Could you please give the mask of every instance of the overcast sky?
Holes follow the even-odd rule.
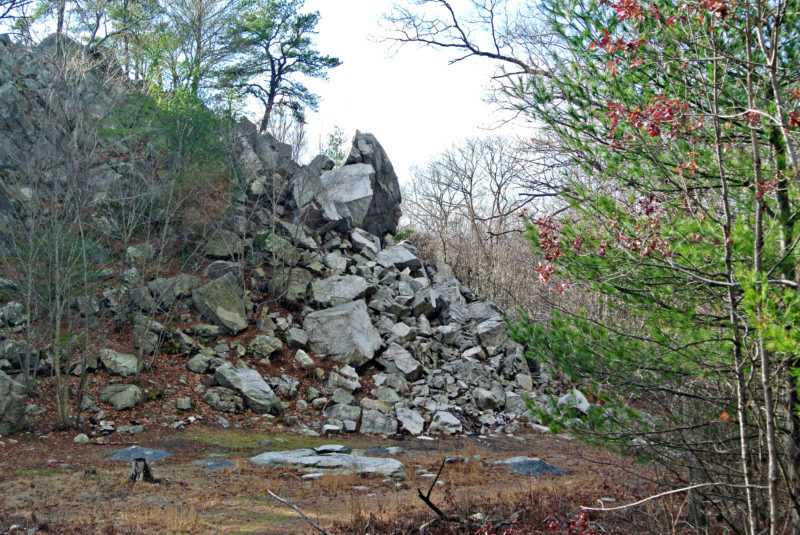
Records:
[[[319,11],[321,18],[315,38],[319,51],[339,58],[344,64],[330,71],[328,81],[310,80],[307,86],[322,97],[318,113],[309,114],[309,153],[317,153],[320,135],[324,141],[337,124],[350,136],[357,129],[374,134],[387,152],[401,180],[406,179],[410,165],[421,165],[456,141],[468,136],[488,134],[486,128],[498,121],[492,107],[484,102],[493,65],[477,58],[448,66],[449,55],[437,50],[408,45],[393,51],[391,43],[379,41],[381,35],[380,18],[391,6],[392,0],[306,0],[305,11]]]

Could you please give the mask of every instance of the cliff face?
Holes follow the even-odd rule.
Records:
[[[508,340],[501,310],[470,292],[442,263],[426,264],[413,244],[394,241],[401,203],[398,178],[385,151],[373,135],[357,133],[342,167],[320,155],[305,167],[290,160],[290,149],[245,120],[223,136],[231,159],[226,194],[184,200],[202,214],[193,220],[178,209],[145,219],[134,207],[162,206],[167,195],[203,189],[176,190],[174,182],[187,179],[185,169],[166,173],[158,134],[139,135],[144,126],[131,121],[135,88],[98,56],[71,43],[60,45],[53,38],[30,50],[3,41],[0,57],[0,146],[3,185],[0,196],[6,254],[21,266],[19,239],[44,220],[85,220],[92,245],[91,278],[59,313],[90,330],[94,343],[59,360],[65,372],[79,373],[83,365],[100,379],[117,375],[126,383],[167,359],[195,373],[196,389],[168,402],[178,412],[192,409],[199,414],[249,411],[281,418],[304,432],[449,433],[471,430],[512,432],[526,416],[524,397],[535,396],[535,373],[520,346]],[[32,283],[24,269],[6,270],[0,326],[0,368],[21,380],[28,370],[55,366],[54,349],[24,326],[53,320],[52,306],[45,297],[25,300]],[[85,410],[136,410],[148,401],[136,385],[113,384],[85,400]],[[0,404],[8,429],[20,427],[19,394]],[[188,168],[207,173],[208,166],[183,160]],[[138,198],[143,187],[151,204],[126,202]],[[115,325],[121,336],[110,336],[109,325]]]

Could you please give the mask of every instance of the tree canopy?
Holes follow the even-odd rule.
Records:
[[[707,485],[690,494],[690,519],[697,527],[708,521],[707,511],[734,533],[775,533],[792,517],[796,534],[800,509],[800,421],[798,417],[798,274],[797,270],[800,97],[797,72],[800,14],[795,3],[714,0],[674,4],[670,2],[567,0],[525,5],[519,17],[509,16],[502,1],[478,0],[470,13],[445,0],[426,0],[404,5],[389,18],[398,40],[456,50],[455,61],[475,55],[501,61],[497,100],[540,125],[558,140],[558,157],[568,162],[559,205],[547,204],[551,213],[529,219],[531,240],[540,259],[539,280],[561,292],[586,292],[601,296],[609,306],[602,316],[577,309],[564,309],[545,324],[522,320],[511,327],[516,339],[528,346],[528,355],[544,361],[590,394],[595,403],[585,415],[555,406],[538,414],[556,428],[566,425],[585,437],[630,448],[666,466],[670,485]]]

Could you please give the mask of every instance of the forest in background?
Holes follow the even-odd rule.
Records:
[[[567,428],[585,438],[633,452],[663,467],[663,485],[689,489],[688,522],[701,531],[710,519],[734,533],[800,533],[800,399],[798,395],[798,320],[797,206],[800,81],[797,68],[800,19],[797,3],[711,0],[684,3],[569,0],[511,6],[500,0],[398,2],[384,22],[399,42],[454,50],[454,61],[479,60],[498,62],[493,98],[499,106],[543,127],[534,140],[469,139],[416,171],[405,195],[406,213],[422,247],[450,262],[465,284],[506,305],[520,306],[523,317],[510,328],[529,354],[586,393],[593,406],[585,414],[555,406],[538,413],[554,430]],[[291,121],[316,102],[301,86],[258,83],[272,61],[263,29],[275,27],[283,10],[302,2],[265,2],[263,12],[228,3],[32,3],[11,0],[0,3],[0,10],[23,37],[39,17],[55,22],[57,31],[112,49],[131,80],[223,110],[247,94],[262,102],[261,130],[269,130],[273,109],[286,110]],[[339,61],[311,50],[308,75],[322,75]],[[306,37],[316,23],[312,15],[289,26]],[[291,41],[302,51],[310,41]],[[80,22],[67,29],[65,19]]]

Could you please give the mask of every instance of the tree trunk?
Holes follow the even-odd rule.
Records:
[[[145,458],[137,458],[131,462],[131,473],[130,478],[132,482],[140,482],[157,483],[158,479],[154,478],[149,464]]]

